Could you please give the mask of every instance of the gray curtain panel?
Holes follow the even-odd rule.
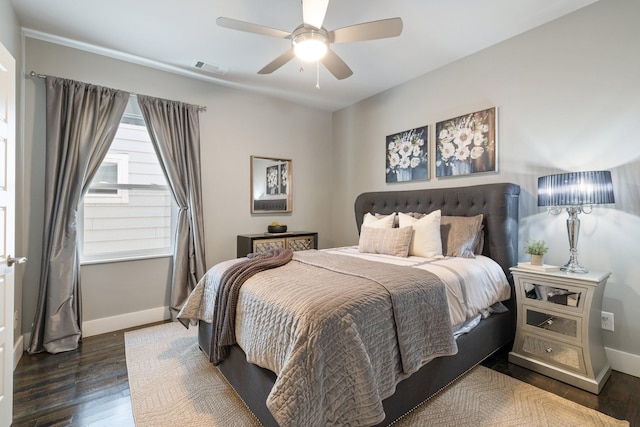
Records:
[[[81,298],[76,221],[79,202],[105,156],[114,137],[128,101],[129,93],[61,78],[47,76],[46,81],[46,160],[43,250],[39,293],[36,314],[28,353],[32,354],[44,351],[55,353],[76,349],[81,336]]]
[[[179,207],[173,261],[172,284],[170,307],[171,316],[174,321],[188,296],[205,272],[204,230],[202,205],[199,119],[198,106],[139,95],[137,99],[150,135],[171,190]]]

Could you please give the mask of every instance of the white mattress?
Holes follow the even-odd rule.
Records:
[[[424,258],[411,256],[405,258],[388,255],[363,253],[358,252],[358,245],[338,248],[326,249],[327,252],[348,256],[352,256],[369,260],[392,264],[410,266],[430,271],[438,276],[446,283],[450,314],[454,329],[462,328],[466,323],[477,321],[479,315],[485,317],[489,315],[492,306],[502,301],[509,299],[511,290],[502,268],[496,262],[489,258],[478,254],[474,259],[455,257]]]

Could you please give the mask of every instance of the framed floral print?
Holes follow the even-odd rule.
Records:
[[[402,182],[428,179],[428,126],[423,126],[390,135],[386,137],[386,183]]]
[[[274,165],[266,168],[266,194],[271,195],[275,195],[280,194],[279,169],[279,165]]]
[[[497,134],[496,107],[487,109],[436,123],[435,162],[436,177],[456,176],[487,172],[497,172]]]

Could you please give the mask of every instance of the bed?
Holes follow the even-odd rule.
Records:
[[[381,408],[370,419],[365,417],[348,421],[352,425],[389,425],[496,351],[512,342],[515,329],[515,294],[509,268],[517,263],[518,233],[518,208],[519,186],[507,182],[464,187],[402,191],[369,192],[359,195],[355,202],[355,217],[358,231],[370,233],[369,227],[362,228],[365,214],[376,214],[382,218],[393,213],[432,214],[437,211],[444,217],[481,217],[482,226],[480,240],[483,244],[475,248],[478,261],[488,257],[496,263],[511,289],[509,297],[502,302],[508,310],[482,317],[473,329],[454,338],[454,352],[450,343],[443,344],[431,353],[417,358],[428,363],[396,375],[393,379],[393,392],[386,391],[379,397]],[[226,356],[216,361],[218,368],[262,424],[268,426],[279,426],[267,405],[268,396],[279,391],[278,377],[274,372],[281,372],[288,359],[280,360],[272,366],[266,361],[255,362],[265,367],[247,362],[247,352],[252,360],[256,360],[255,350],[247,348],[246,338],[244,343],[228,345]],[[212,337],[215,332],[211,322],[199,321],[198,341],[200,348],[213,360]],[[293,264],[301,264],[306,268],[313,268],[317,257],[332,257],[327,253],[354,250],[347,248],[296,254],[296,263],[288,263],[282,270]],[[324,356],[313,360],[314,370],[333,370],[339,368],[330,346]],[[402,346],[414,344],[414,339],[408,339],[405,345],[399,337],[397,342],[388,347],[400,347],[400,365],[409,365],[402,353]],[[336,405],[340,402],[359,399],[340,389],[342,394],[329,405]],[[350,333],[333,334],[341,341],[329,344],[341,349],[343,336],[354,335]],[[339,269],[348,269],[362,261],[340,264]],[[280,275],[284,292],[292,284]],[[395,266],[380,268],[382,276],[386,270],[395,271]],[[337,358],[351,364],[350,355]],[[291,405],[292,394],[283,398]],[[332,360],[325,367],[319,360]],[[252,284],[245,293],[249,294],[255,288]],[[304,378],[297,376],[296,381],[304,384]],[[307,387],[301,387],[300,394],[307,393]],[[396,322],[399,326],[404,321],[396,316]],[[324,420],[324,424],[334,424],[337,422]],[[191,314],[189,319],[201,317]],[[277,278],[268,279],[277,284]],[[384,376],[380,381],[383,385],[386,380]],[[270,274],[280,270],[274,268]],[[251,317],[243,314],[242,319]],[[331,263],[335,258],[327,258]],[[229,265],[237,262],[229,260]],[[311,400],[319,400],[317,395]],[[297,354],[295,349],[290,353]]]

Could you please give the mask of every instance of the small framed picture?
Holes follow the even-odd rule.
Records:
[[[458,176],[497,171],[497,131],[496,108],[494,107],[485,110],[479,111],[436,123],[435,160],[436,177]]]
[[[279,175],[279,169],[278,165],[274,165],[266,168],[266,194],[271,195],[275,195],[280,194]]]
[[[403,182],[428,179],[428,126],[424,126],[386,136],[386,183],[399,182]]]

